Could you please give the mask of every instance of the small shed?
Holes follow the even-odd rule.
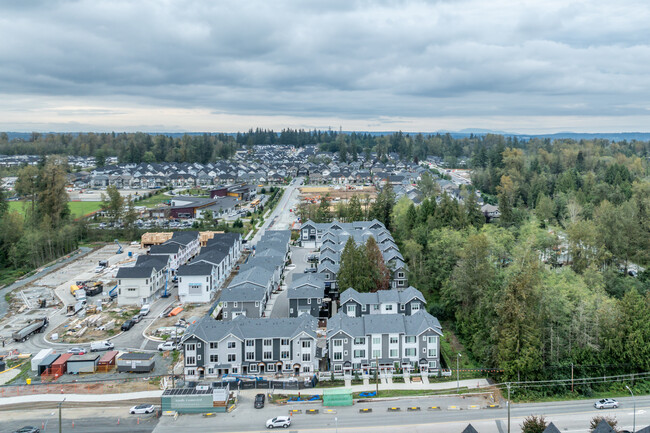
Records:
[[[123,353],[117,360],[117,364],[118,372],[151,372],[155,367],[155,360],[154,358],[155,354],[151,353]]]
[[[323,394],[323,406],[353,406],[352,392],[350,389],[340,388],[338,389],[324,389]]]
[[[106,373],[115,368],[117,356],[120,353],[117,351],[107,351],[100,359],[98,365],[98,372]]]
[[[65,353],[60,356],[56,361],[52,363],[50,367],[44,374],[52,376],[55,378],[57,378],[66,373],[67,369],[67,362],[69,358],[73,356],[73,355],[69,353]]]
[[[94,353],[89,353],[82,355],[74,355],[68,359],[67,364],[67,371],[69,374],[90,373],[94,373],[97,369],[98,362],[101,355]]]
[[[161,398],[162,411],[175,411],[179,413],[193,413],[226,412],[229,393],[229,387],[213,389],[209,387],[198,387],[192,388],[169,389],[165,390]]]
[[[48,355],[39,363],[38,368],[38,375],[40,375],[44,373],[60,356],[60,354],[55,354],[53,353]]]
[[[55,351],[51,348],[47,349],[43,349],[38,352],[31,360],[31,369],[33,372],[37,372],[39,364],[42,362],[45,357],[53,353]]]

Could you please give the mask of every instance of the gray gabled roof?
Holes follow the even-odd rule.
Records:
[[[120,267],[115,277],[118,279],[126,278],[124,279],[133,278],[150,278],[155,271],[155,268],[152,266],[137,266],[133,267]]]
[[[228,256],[228,252],[226,252],[216,249],[212,249],[205,251],[205,247],[200,254],[193,260],[193,263],[197,263],[201,262],[215,264],[213,265],[218,265]]]
[[[478,432],[471,424],[467,424],[469,425],[464,429],[462,433],[478,433]]]
[[[547,426],[544,430],[543,433],[561,433],[559,429],[551,422]]]
[[[307,285],[314,287],[325,287],[326,278],[323,274],[315,273],[294,273],[292,276],[292,280],[289,286],[289,288],[293,287],[296,288]]]
[[[616,431],[609,425],[605,419],[601,419],[601,420],[592,433],[616,433]]]
[[[266,295],[265,289],[258,286],[245,285],[247,286],[232,288],[227,288],[223,290],[219,298],[220,302],[245,302],[258,301],[263,302]]]
[[[296,318],[282,318],[278,319],[268,318],[255,319],[240,316],[230,321],[218,321],[207,315],[201,320],[190,326],[183,337],[183,341],[194,336],[206,342],[215,342],[220,341],[231,334],[241,340],[259,338],[294,338],[304,333],[313,338],[317,338],[316,331],[318,327],[318,320],[312,316],[306,314]]]
[[[426,304],[426,300],[420,291],[411,286],[403,290],[394,289],[386,290],[382,290],[372,293],[361,293],[352,288],[350,288],[341,293],[340,298],[340,303],[343,304],[351,300],[353,300],[362,305],[371,305],[392,302],[404,304],[415,298],[420,300]]]
[[[170,260],[169,255],[140,255],[136,260],[135,267],[144,266],[152,266],[159,270],[165,268],[168,264]]]
[[[362,336],[373,334],[402,334],[410,336],[416,336],[430,329],[442,336],[441,326],[438,320],[427,312],[421,310],[408,317],[402,314],[370,314],[359,317],[348,317],[342,310],[328,321],[327,330],[328,337],[342,331],[353,337]]]
[[[232,287],[240,285],[249,283],[260,286],[266,288],[271,280],[274,273],[264,268],[252,268],[245,270],[241,271],[238,275],[235,276],[231,282],[229,287]]]
[[[213,269],[213,265],[202,262],[200,263],[196,263],[189,265],[184,265],[180,266],[177,272],[177,276],[207,276],[211,275]]]
[[[181,247],[179,244],[173,243],[169,243],[171,244],[152,245],[149,250],[149,255],[166,254],[174,254],[178,253]]]
[[[313,299],[315,298],[320,299],[324,298],[324,287],[317,287],[310,285],[303,285],[296,287],[289,287],[287,291],[287,299]]]

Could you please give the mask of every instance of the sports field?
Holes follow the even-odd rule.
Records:
[[[83,202],[79,201],[69,202],[68,205],[71,211],[73,218],[78,218],[93,212],[101,208],[101,202],[95,201],[87,201]],[[9,209],[24,214],[26,208],[30,208],[31,204],[30,202],[20,201],[13,201],[9,203]]]

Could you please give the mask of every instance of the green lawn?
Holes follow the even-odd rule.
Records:
[[[73,202],[68,202],[73,218],[78,218],[93,212],[101,208],[101,202],[96,201],[92,201],[82,202],[77,201]],[[31,205],[29,202],[17,201],[9,202],[9,209],[17,212],[21,214],[24,214],[26,208],[27,208]]]
[[[141,200],[136,201],[135,204],[137,206],[141,206],[152,207],[159,204],[168,202],[172,197],[167,195],[163,193],[159,193],[161,194],[154,195],[148,198]]]

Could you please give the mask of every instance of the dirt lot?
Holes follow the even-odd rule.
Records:
[[[329,194],[329,198],[333,207],[339,202],[346,203],[354,195],[358,196],[359,200],[363,203],[366,198],[373,202],[377,196],[377,189],[373,186],[366,186],[342,185],[335,187],[324,186],[320,187],[304,187],[300,188],[300,195],[299,197],[301,202],[310,201],[313,203],[319,203],[321,198]]]
[[[146,332],[149,336],[156,338],[161,338],[173,336],[173,332],[170,331],[175,325],[183,320],[188,325],[206,315],[212,304],[212,303],[194,305],[190,304],[183,305],[184,310],[175,316],[158,318],[149,326]],[[179,302],[178,304],[174,304],[174,306],[181,305]]]
[[[131,318],[140,312],[140,307],[118,307],[114,301],[105,305],[103,311],[93,314],[87,314],[85,317],[81,316],[74,316],[50,332],[50,337],[54,334],[58,334],[58,342],[73,343],[71,344],[92,342],[106,339],[120,332],[120,327],[124,321]]]

